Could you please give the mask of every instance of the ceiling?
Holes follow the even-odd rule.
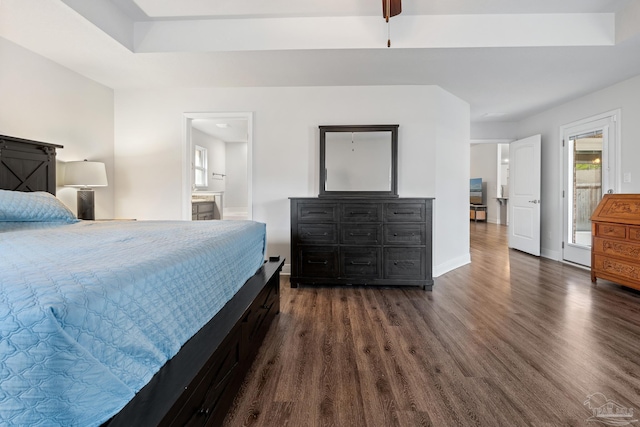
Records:
[[[268,0],[61,0],[0,0],[0,36],[112,88],[296,86],[386,85],[436,85],[470,103],[472,122],[515,121],[623,80],[640,74],[640,0],[403,0],[403,13],[392,19],[388,27],[381,15],[381,0]],[[392,48],[385,47],[389,32]]]
[[[201,119],[193,119],[191,122],[192,127],[204,133],[220,140],[226,143],[248,143],[248,120],[245,118],[233,118],[225,117],[215,118],[211,118]]]

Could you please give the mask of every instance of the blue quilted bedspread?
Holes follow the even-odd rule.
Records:
[[[181,347],[193,335],[233,296],[242,285],[263,263],[265,243],[265,224],[248,221],[133,221],[127,222],[33,223],[0,223],[0,425],[51,426],[96,426],[104,422],[121,409]]]

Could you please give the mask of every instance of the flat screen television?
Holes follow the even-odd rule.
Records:
[[[483,204],[482,178],[470,178],[470,204]]]

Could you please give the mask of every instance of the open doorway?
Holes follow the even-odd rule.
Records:
[[[477,202],[486,207],[485,218],[486,222],[504,225],[508,225],[508,217],[507,212],[508,204],[509,170],[509,144],[512,140],[499,140],[472,140],[470,148],[470,177],[482,180],[482,202]],[[472,210],[469,217],[473,219]],[[477,203],[470,200],[471,205]]]
[[[183,219],[191,219],[194,202],[213,201],[215,206],[214,219],[252,219],[252,124],[253,114],[249,112],[219,113],[184,113],[183,159],[182,212]]]

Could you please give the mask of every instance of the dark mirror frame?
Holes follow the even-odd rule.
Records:
[[[319,164],[320,168],[319,197],[398,197],[397,172],[398,154],[398,131],[399,125],[335,125],[319,126],[320,134],[320,159]],[[326,132],[347,132],[351,133],[376,132],[382,132],[384,131],[390,132],[391,141],[391,189],[388,191],[329,191],[325,190],[326,177]]]

